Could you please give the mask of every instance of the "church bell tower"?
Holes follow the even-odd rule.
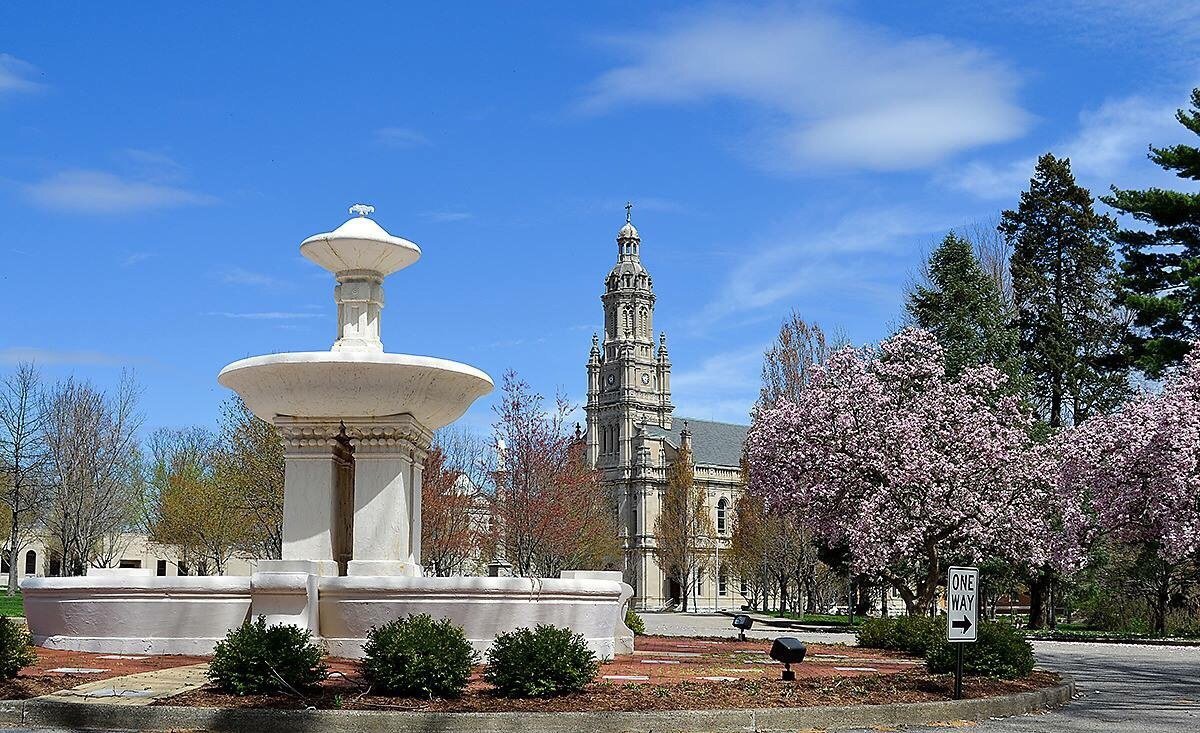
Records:
[[[607,276],[603,295],[604,325],[603,339],[594,333],[588,362],[587,421],[588,462],[612,478],[627,477],[635,460],[633,442],[636,429],[650,423],[670,430],[672,407],[670,400],[670,366],[665,334],[660,334],[656,352],[653,324],[655,297],[650,276],[640,260],[641,237],[631,221],[631,204],[626,204],[626,221],[617,234],[617,262]]]

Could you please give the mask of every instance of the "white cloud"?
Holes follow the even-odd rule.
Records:
[[[430,212],[423,212],[421,216],[431,221],[438,223],[448,223],[462,221],[472,219],[474,215],[472,213],[464,211],[432,211]]]
[[[43,85],[30,79],[37,74],[37,69],[30,64],[7,54],[0,54],[0,96],[10,93],[31,92],[40,89]]]
[[[154,256],[154,253],[150,252],[134,252],[127,256],[122,262],[122,267],[130,267],[140,263]]]
[[[251,271],[238,267],[226,269],[221,275],[221,281],[227,284],[261,287],[278,287],[284,284],[281,280],[270,275]]]
[[[596,113],[633,103],[681,104],[728,98],[750,103],[757,111],[775,120],[770,129],[753,131],[751,145],[765,165],[791,170],[832,166],[880,170],[924,168],[960,151],[1017,137],[1026,130],[1031,118],[1014,100],[1019,80],[1007,65],[981,49],[937,36],[902,37],[887,30],[824,13],[771,10],[736,13],[720,11],[683,17],[679,22],[654,31],[625,33],[609,42],[629,56],[629,63],[604,73],[593,84],[582,108]]]
[[[390,126],[381,128],[375,131],[375,138],[378,143],[391,147],[402,148],[419,147],[429,145],[430,141],[425,135],[411,128]]]
[[[953,217],[917,214],[903,207],[854,210],[824,230],[806,232],[803,224],[782,227],[784,232],[759,249],[747,251],[732,270],[716,296],[699,313],[693,324],[696,328],[707,328],[712,321],[771,308],[781,313],[780,303],[805,297],[825,295],[850,300],[889,301],[894,298],[897,261],[912,254],[914,241],[945,232],[957,222]]]
[[[1073,135],[1043,152],[1053,152],[1056,156],[1069,158],[1078,181],[1098,195],[1106,192],[1110,184],[1128,187],[1169,183],[1168,177],[1146,159],[1149,144],[1163,145],[1178,141],[1187,133],[1175,118],[1176,109],[1187,105],[1184,98],[1171,102],[1136,95],[1106,101],[1097,108],[1080,112],[1078,128]],[[1036,153],[1006,162],[973,161],[952,173],[943,173],[941,179],[953,186],[984,199],[1015,199],[1027,186],[1037,160]]]
[[[117,214],[209,204],[217,199],[208,195],[194,192],[172,185],[123,177],[104,171],[76,169],[58,173],[36,183],[25,185],[24,190],[29,199],[37,205],[47,209],[89,214]]]
[[[69,366],[121,366],[129,363],[128,359],[102,352],[83,350],[62,350],[23,346],[0,348],[0,364],[10,365],[31,362],[42,365]]]
[[[322,317],[322,314],[307,312],[286,312],[276,311],[274,312],[210,312],[205,314],[209,316],[220,317],[234,319],[259,320],[291,320],[315,318]]]
[[[758,345],[714,354],[704,359],[696,368],[674,372],[671,379],[672,397],[677,406],[676,414],[699,418],[744,423],[748,421],[749,412],[758,395],[764,346]]]

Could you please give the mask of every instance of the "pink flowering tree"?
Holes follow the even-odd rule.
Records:
[[[747,441],[747,462],[751,487],[782,508],[801,508],[812,531],[825,546],[848,548],[854,571],[877,576],[898,590],[912,614],[932,608],[948,564],[999,557],[1037,568],[1051,561],[1052,535],[1065,542],[1068,533],[1050,531],[1058,509],[1051,503],[1049,454],[1032,443],[1032,418],[1016,397],[1003,393],[1004,375],[990,366],[967,368],[954,380],[946,376],[943,351],[929,331],[907,328],[873,349],[843,348],[817,367],[804,390],[756,412]]]
[[[1085,532],[1093,519],[1101,532],[1114,539],[1137,546],[1141,555],[1143,589],[1152,602],[1155,631],[1163,634],[1168,606],[1173,590],[1185,583],[1189,564],[1200,552],[1200,350],[1193,349],[1177,372],[1157,394],[1146,394],[1132,399],[1115,413],[1092,418],[1060,438],[1062,459],[1059,485],[1062,496],[1076,496],[1087,510],[1069,519],[1066,529]]]

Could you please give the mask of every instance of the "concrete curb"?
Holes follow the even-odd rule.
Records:
[[[442,713],[308,710],[297,711],[157,706],[142,707],[54,702],[44,700],[0,701],[0,723],[87,729],[100,728],[151,731],[196,730],[267,733],[428,733],[459,730],[469,733],[574,733],[583,729],[592,733],[763,733],[811,728],[836,729],[897,725],[915,725],[1016,715],[1062,705],[1074,698],[1075,682],[1065,675],[1059,685],[1014,695],[971,700],[859,706],[686,711],[566,713]]]
[[[743,612],[739,613],[723,610],[718,613],[731,618],[738,615],[748,615],[758,624],[774,628],[821,633],[855,635],[858,627],[850,627],[846,625],[840,625],[809,623],[793,620],[761,615],[755,612]]]

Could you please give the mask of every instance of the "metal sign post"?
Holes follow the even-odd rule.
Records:
[[[948,569],[947,588],[947,641],[956,644],[955,682],[954,699],[962,699],[963,643],[976,643],[978,631],[978,569],[973,567],[952,567]]]

